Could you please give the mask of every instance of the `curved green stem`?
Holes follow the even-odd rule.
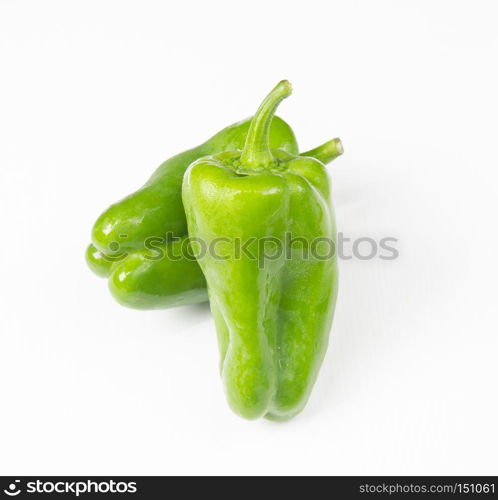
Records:
[[[274,159],[269,147],[269,132],[272,119],[280,102],[291,94],[292,90],[291,84],[287,80],[283,80],[272,90],[264,100],[258,109],[251,122],[243,152],[240,159],[241,163],[246,167],[254,169],[269,167],[273,164]]]
[[[307,156],[315,158],[325,164],[330,162],[342,154],[343,154],[344,150],[340,138],[335,138],[313,149],[303,153],[300,153],[300,156]]]

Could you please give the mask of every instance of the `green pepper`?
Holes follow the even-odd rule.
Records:
[[[190,238],[216,251],[199,253],[200,245],[195,244],[195,252],[207,282],[211,307],[216,326],[221,357],[221,375],[229,405],[240,416],[250,419],[264,417],[274,420],[286,420],[298,414],[306,404],[325,354],[337,296],[338,271],[335,252],[336,228],[330,202],[330,188],[327,172],[322,162],[316,159],[270,148],[269,137],[270,125],[278,104],[292,92],[289,82],[281,81],[262,103],[252,121],[243,151],[225,152],[200,159],[189,167],[183,180],[183,200],[186,211]],[[340,141],[334,140],[336,154],[343,152]]]
[[[86,252],[86,261],[91,270],[99,276],[109,278],[109,288],[113,296],[120,304],[137,309],[157,309],[207,301],[206,284],[201,270],[195,260],[182,253],[182,258],[173,260],[168,257],[178,249],[167,242],[163,248],[171,250],[161,259],[151,259],[145,243],[157,237],[165,238],[167,233],[176,234],[184,238],[187,231],[181,196],[181,179],[190,162],[210,152],[217,152],[227,149],[242,148],[245,142],[250,123],[248,119],[225,128],[201,146],[175,156],[162,164],[143,187],[131,195],[108,208],[99,218],[93,228],[93,243],[88,246]],[[272,146],[293,153],[297,152],[297,142],[289,125],[276,116],[270,129],[270,142]],[[306,153],[312,156],[319,155],[328,162],[338,155],[335,141],[329,142]]]

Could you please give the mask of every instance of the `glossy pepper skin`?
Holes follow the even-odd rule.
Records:
[[[119,304],[130,308],[144,310],[163,309],[204,302],[208,300],[205,278],[191,251],[187,236],[171,242],[140,250],[129,253],[125,258],[117,258],[110,254],[105,255],[90,244],[86,251],[86,258],[88,266],[100,277],[108,278],[108,285],[110,293]]]
[[[89,244],[86,249],[85,256],[88,267],[98,276],[104,278],[108,278],[110,275],[113,262],[102,252],[96,248],[93,244]]]
[[[134,252],[127,258],[122,261],[113,264],[109,282],[109,290],[119,304],[137,309],[161,309],[204,302],[208,300],[205,278],[189,247],[187,237],[183,238],[159,247],[153,252],[147,249]]]
[[[197,259],[207,280],[211,307],[215,320],[221,357],[221,375],[229,405],[237,414],[248,419],[263,417],[274,420],[286,420],[298,414],[306,404],[325,354],[337,296],[338,273],[336,255],[327,255],[330,247],[311,257],[303,250],[303,241],[312,249],[315,242],[336,242],[336,227],[330,203],[329,179],[323,163],[316,159],[269,148],[268,132],[272,118],[279,103],[291,93],[290,83],[282,81],[265,99],[253,119],[243,151],[226,152],[200,159],[190,166],[185,175],[183,185],[183,201],[186,210],[190,237],[200,238],[207,245],[219,242],[216,253],[206,253]],[[244,242],[253,240],[252,256],[237,251],[235,241]],[[263,258],[273,254],[260,244],[271,240],[280,244],[280,255],[275,246],[273,258]],[[334,140],[336,155],[342,152],[340,141]]]
[[[183,211],[183,206],[178,198],[181,194],[181,186],[178,182],[177,172],[182,172],[187,168],[189,159],[196,157],[206,150],[217,147],[243,147],[251,120],[246,120],[227,128],[199,147],[176,156],[161,165],[151,179],[156,179],[157,185],[153,188],[158,190],[169,182],[174,183],[165,190],[168,196],[163,200],[156,201],[156,207],[147,209],[154,213],[167,214],[170,208],[177,220],[171,225],[167,224],[161,233],[158,224],[151,225],[147,219],[136,226],[134,221],[139,219],[137,213],[144,204],[143,195],[147,198],[147,187],[151,180],[143,188],[124,200],[112,206],[99,218],[93,230],[94,238],[100,240],[100,250],[92,243],[86,248],[86,260],[89,267],[96,275],[109,279],[109,289],[113,297],[122,305],[137,309],[160,309],[208,301],[205,278],[195,259],[187,258],[171,259],[169,255],[178,253],[185,237],[178,243],[168,243],[163,246],[171,252],[165,252],[162,259],[150,260],[151,252],[144,248],[144,241],[148,238],[158,236],[164,237],[167,232],[182,226],[178,222],[178,206]],[[289,151],[297,151],[297,144],[291,128],[281,119],[275,117],[276,125],[272,125],[270,139],[275,147],[281,147]],[[332,140],[304,154],[319,157],[325,162],[329,162],[339,155],[336,141]],[[131,229],[133,239],[118,237]],[[106,224],[114,228],[109,235],[103,235]],[[122,240],[116,253],[112,251],[113,246],[118,240]],[[124,213],[119,215],[121,207]],[[175,198],[175,188],[178,194]]]

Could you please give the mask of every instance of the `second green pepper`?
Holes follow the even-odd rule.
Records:
[[[318,160],[269,149],[269,132],[271,120],[279,103],[291,93],[290,83],[283,81],[265,99],[253,119],[243,151],[226,152],[197,160],[186,172],[183,184],[183,199],[187,215],[190,238],[194,237],[210,248],[217,244],[216,252],[205,252],[198,260],[207,281],[211,307],[216,324],[221,358],[221,374],[229,405],[238,414],[249,419],[264,417],[275,420],[289,419],[301,411],[308,399],[326,351],[337,295],[337,261],[335,253],[329,255],[330,247],[335,250],[336,230],[333,213],[330,206],[330,187],[327,173],[323,163]],[[249,252],[240,252],[243,245]]]

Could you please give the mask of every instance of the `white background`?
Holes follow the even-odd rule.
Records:
[[[0,474],[498,474],[497,301],[498,44],[497,1],[220,1],[0,1],[0,385]],[[280,106],[279,114],[294,126],[302,151],[337,135],[342,138],[346,154],[330,166],[339,229],[350,236],[398,237],[399,260],[341,261],[340,294],[328,354],[307,409],[297,419],[283,424],[243,421],[228,410],[219,380],[215,330],[207,306],[148,312],[131,311],[114,303],[105,284],[85,266],[84,252],[94,220],[106,206],[139,187],[163,159],[201,142],[226,125],[252,114],[265,94],[283,77],[292,81],[295,94]]]

